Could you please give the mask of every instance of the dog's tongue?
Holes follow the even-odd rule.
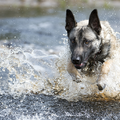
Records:
[[[84,63],[80,63],[82,64],[80,64],[75,65],[81,67],[84,66]]]
[[[84,66],[83,62],[82,64],[81,62],[80,67]]]

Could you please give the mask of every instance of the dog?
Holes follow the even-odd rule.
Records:
[[[101,83],[101,81],[104,81],[105,77],[109,72],[110,69],[109,69],[112,64],[112,58],[114,54],[114,50],[116,49],[116,36],[113,30],[107,21],[100,21],[98,15],[97,9],[94,9],[91,13],[89,17],[89,20],[85,20],[77,23],[73,14],[71,10],[67,9],[66,12],[66,23],[65,28],[67,32],[67,36],[68,38],[70,51],[71,55],[71,59],[69,65],[68,63],[68,68],[67,68],[69,73],[77,78],[78,75],[79,77],[79,81],[76,80],[76,82],[80,82],[82,78],[82,75],[80,74],[84,74],[88,76],[94,76],[97,70],[98,71],[99,71],[99,74],[96,80],[96,84],[98,88],[100,91],[104,89],[106,85]],[[96,67],[97,68],[99,69],[96,70]],[[84,69],[87,68],[87,70]],[[92,71],[95,70],[95,72]]]

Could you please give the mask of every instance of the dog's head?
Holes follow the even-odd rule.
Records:
[[[66,29],[69,41],[71,53],[71,60],[73,64],[74,64],[77,69],[81,69],[85,67],[90,58],[94,57],[99,51],[101,42],[101,38],[100,35],[101,31],[101,27],[98,15],[96,9],[91,12],[89,19],[88,24],[84,24],[84,22],[82,26],[80,23],[77,23],[72,12],[71,11],[67,9],[66,12],[66,24],[65,29]]]

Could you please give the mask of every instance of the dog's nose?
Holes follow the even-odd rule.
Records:
[[[79,57],[73,57],[72,59],[72,63],[75,64],[80,64],[81,62],[81,58]]]
[[[100,85],[102,84],[97,84],[99,90],[102,91],[104,88],[105,90],[106,84]]]

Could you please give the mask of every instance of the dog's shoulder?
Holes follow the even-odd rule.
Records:
[[[110,25],[109,22],[105,21],[101,21],[101,25],[102,29],[101,34],[102,40],[102,44],[106,46],[102,48],[106,49],[108,46],[110,51],[109,50],[110,55],[109,53],[110,57],[113,53],[112,53],[116,48],[116,38],[117,40],[116,35],[114,31]]]
[[[101,34],[101,36],[105,39],[111,39],[111,36],[115,36],[115,33],[109,23],[110,22],[104,21],[100,21],[102,29]]]

